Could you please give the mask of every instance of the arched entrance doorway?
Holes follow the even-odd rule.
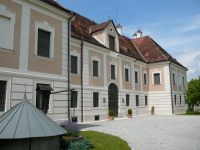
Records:
[[[114,112],[114,117],[117,117],[118,115],[118,89],[116,85],[112,83],[111,83],[108,88],[108,101],[109,107],[108,105],[109,109],[109,110],[113,110]]]

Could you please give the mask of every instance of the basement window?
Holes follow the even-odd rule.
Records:
[[[99,119],[99,115],[96,115],[95,117],[95,121],[98,121]]]
[[[72,117],[72,122],[77,122],[77,117]]]

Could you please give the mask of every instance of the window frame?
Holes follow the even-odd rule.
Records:
[[[149,96],[145,95],[145,106],[148,106],[148,97]],[[146,98],[147,98],[147,99],[146,100]]]
[[[6,96],[5,103],[5,107],[4,111],[0,112],[0,116],[11,108],[11,104],[10,106],[11,102],[11,96],[10,98],[11,87],[11,77],[5,76],[0,76],[0,80],[2,81],[6,81],[7,82],[6,89]]]
[[[99,91],[95,91],[97,90],[91,92],[92,98],[92,109],[100,109],[101,108],[100,103],[101,105],[100,99],[101,101],[101,92]],[[98,93],[98,107],[93,107],[94,105],[94,93]]]
[[[156,85],[154,86],[158,85],[162,85],[162,76],[161,71],[157,70],[156,70],[152,72],[152,85]],[[156,74],[159,73],[160,75],[160,84],[154,84],[154,74]]]
[[[79,97],[78,99],[79,95],[79,92],[77,90],[74,90],[70,92],[76,92],[77,94],[77,107],[71,107],[72,101],[71,96],[70,98],[71,102],[70,103],[70,107],[71,109],[75,109],[78,108],[78,104],[79,100],[78,102]],[[72,96],[72,93],[71,94]]]
[[[115,37],[111,35],[107,36],[109,37],[108,39],[109,43],[109,49],[113,51],[115,51],[116,47],[115,49]],[[113,42],[113,46],[114,50],[111,49],[110,46],[111,48],[110,44],[110,36],[112,39],[113,37],[114,44]]]
[[[129,83],[130,81],[130,71],[131,73],[130,67],[127,63],[125,66],[124,64],[124,81]],[[128,71],[128,81],[126,81],[126,68]]]
[[[80,73],[80,52],[79,54],[76,50],[72,50],[71,52],[70,50],[70,64],[71,62],[71,56],[73,56],[77,57],[77,74],[71,73],[71,66],[70,69],[70,73],[73,75],[79,75]]]
[[[177,97],[176,99],[176,95],[174,95],[174,105],[178,104],[176,102]]]
[[[91,67],[92,73],[92,77],[100,77],[100,70],[101,72],[100,67],[100,62],[101,62],[99,57],[95,55],[96,56],[92,56],[91,59],[92,66],[91,64],[92,69]],[[97,61],[98,63],[98,76],[94,76],[93,73],[93,61]]]
[[[138,68],[135,68],[134,71],[134,76],[135,84],[140,84],[138,83],[140,83],[139,78],[139,72]],[[137,72],[137,81],[139,82],[136,83],[136,79],[135,81],[136,77],[135,76],[135,72]]]
[[[186,76],[182,75],[182,80],[184,88],[185,86],[185,77]]]
[[[143,78],[145,87],[146,86],[148,85],[148,75],[146,70],[143,71]],[[146,85],[145,82],[145,74],[146,76]]]
[[[50,25],[49,24],[48,22],[44,21],[43,22],[39,21],[35,21],[35,56],[37,56],[37,58],[44,58],[48,59],[48,58],[50,59],[54,59],[54,45],[55,31],[55,27],[54,27]],[[39,29],[47,32],[50,32],[50,38],[49,53],[49,57],[45,57],[37,55],[38,47],[38,31]]]
[[[139,98],[140,100],[139,95],[137,95],[135,96],[136,100],[136,107],[139,107],[140,105]],[[137,103],[137,96],[138,98],[138,106]]]
[[[7,9],[5,5],[0,4],[0,8],[2,9],[1,13],[2,11],[1,15],[2,17],[9,18],[10,20],[10,27],[9,32],[10,30],[9,36],[10,37],[8,42],[7,40],[7,46],[5,47],[1,47],[0,45],[0,51],[10,52],[13,53],[14,47],[14,31],[15,27],[14,29],[15,25],[16,13],[13,12],[8,9]]]
[[[114,61],[110,61],[110,79],[113,80],[117,80],[117,63]],[[112,79],[111,76],[111,65],[114,65],[115,67],[115,79]]]
[[[130,94],[126,94],[126,107],[130,107],[131,106],[130,103]],[[128,97],[128,106],[127,103],[127,95]]]
[[[78,57],[76,56],[71,55],[70,61],[71,60],[72,61],[72,57],[76,57],[77,60],[76,73],[74,72],[72,72],[72,63],[71,64],[70,71],[71,69],[70,73],[73,74],[78,74]]]

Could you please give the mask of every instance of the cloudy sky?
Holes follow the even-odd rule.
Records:
[[[113,22],[120,23],[123,27],[123,34],[131,39],[135,31],[136,32],[138,28],[143,32],[143,36],[148,35],[151,37],[169,53],[188,69],[188,80],[198,78],[200,75],[200,0],[100,0],[56,0],[61,4],[67,8],[76,12],[98,23],[107,21],[109,17],[115,21]]]

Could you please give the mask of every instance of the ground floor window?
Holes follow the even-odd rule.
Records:
[[[148,104],[148,98],[149,97],[145,96],[145,106],[149,105]]]
[[[181,104],[181,94],[180,96],[180,106]]]
[[[97,92],[93,92],[93,107],[99,107],[99,93]]]
[[[126,106],[130,106],[129,94],[126,94]]]
[[[6,95],[6,90],[7,82],[5,81],[0,81],[0,112],[5,111],[5,107]]]
[[[78,91],[71,91],[71,108],[77,108],[77,101],[78,95]]]
[[[139,95],[136,95],[136,106],[139,106]]]
[[[176,106],[176,95],[174,95],[174,100]]]

